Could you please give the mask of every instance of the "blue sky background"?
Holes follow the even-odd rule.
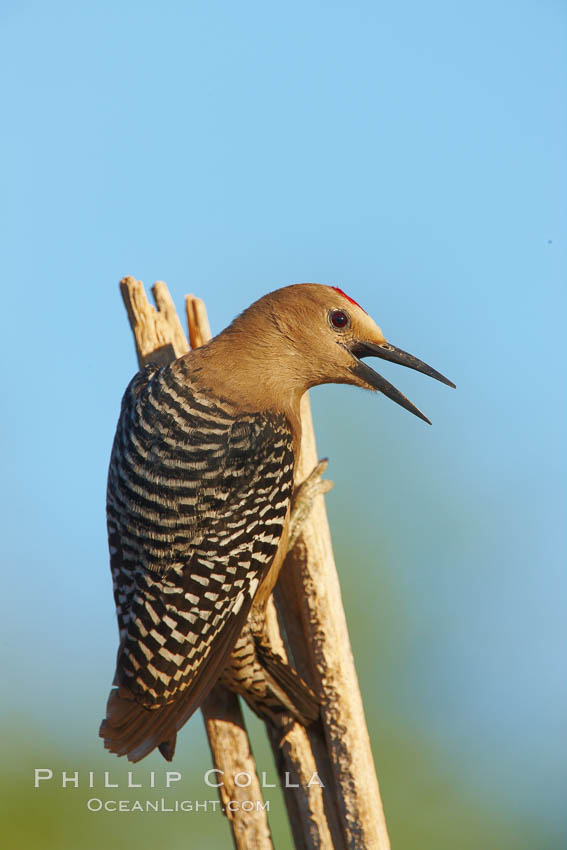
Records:
[[[23,3],[0,5],[0,64],[3,83],[0,181],[3,283],[2,337],[7,359],[2,380],[3,518],[5,688],[1,712],[31,765],[45,740],[61,758],[111,759],[100,754],[96,733],[111,679],[116,639],[103,521],[106,467],[122,391],[135,369],[134,350],[118,291],[121,276],[166,280],[179,308],[189,290],[205,297],[214,333],[264,292],[296,281],[338,284],[368,309],[392,342],[426,360],[458,383],[455,392],[408,371],[384,364],[383,372],[434,421],[431,429],[385,399],[344,387],[322,387],[312,393],[320,453],[331,458],[330,474],[337,484],[327,503],[367,711],[392,833],[403,847],[409,806],[426,847],[465,847],[463,834],[477,825],[487,847],[564,847],[565,696],[565,400],[565,171],[566,129],[565,6],[557,2],[307,2]],[[195,717],[184,732],[180,757],[207,765],[201,722]],[[450,832],[451,810],[465,813]]]

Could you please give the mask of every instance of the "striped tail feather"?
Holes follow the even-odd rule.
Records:
[[[177,715],[179,708],[178,703],[171,703],[155,709],[148,709],[136,701],[131,693],[125,687],[112,689],[107,702],[106,717],[102,722],[99,732],[100,737],[104,739],[104,747],[120,756],[126,755],[131,762],[138,762],[158,746],[165,759],[171,761],[174,755],[177,730]]]

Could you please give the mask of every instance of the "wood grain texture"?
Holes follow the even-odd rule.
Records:
[[[311,514],[303,527],[300,539],[286,559],[276,590],[276,603],[298,671],[303,675],[312,677],[316,690],[322,697],[322,716],[328,756],[332,771],[345,848],[356,850],[389,850],[390,845],[348,632],[323,497],[318,497]],[[298,483],[304,480],[318,461],[308,394],[302,400],[302,444],[295,477]],[[308,733],[315,753],[317,749],[316,732],[309,729]]]
[[[191,294],[185,296],[185,300],[186,314],[190,339],[190,344],[192,349],[199,347],[208,341],[211,337],[211,332],[205,305],[202,300]]]
[[[215,782],[224,783],[217,788],[223,810],[230,822],[236,850],[266,850],[273,847],[266,813],[263,809],[248,811],[242,809],[242,803],[264,806],[264,801],[255,763],[237,697],[222,686],[217,684],[210,693],[202,707],[202,711],[214,765],[217,772]]]
[[[156,283],[153,289],[158,309],[152,306],[147,299],[143,283],[132,277],[125,277],[120,283],[120,288],[134,336],[139,366],[144,366],[151,362],[163,365],[189,351],[189,346],[180,324],[172,301],[166,286],[163,282]]]
[[[267,731],[281,783],[296,850],[343,850],[344,845],[332,772],[320,723],[313,724],[307,729],[291,719],[283,731],[266,722]],[[278,606],[273,597],[268,601],[266,623],[266,635],[273,651],[288,661],[290,645],[287,635],[280,630]],[[304,677],[309,681],[314,678],[308,674]]]

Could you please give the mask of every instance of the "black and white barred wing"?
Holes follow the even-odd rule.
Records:
[[[109,749],[137,760],[153,748],[175,737],[175,732],[196,709],[223,670],[244,623],[254,597],[276,554],[290,501],[293,476],[293,461],[290,426],[284,418],[258,414],[234,416],[228,407],[190,389],[179,360],[169,368],[149,367],[138,374],[126,392],[110,464],[108,492],[108,523],[115,596],[121,638],[115,683],[120,690],[111,692],[108,715],[100,731]]]

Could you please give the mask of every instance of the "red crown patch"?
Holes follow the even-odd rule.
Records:
[[[358,307],[366,313],[367,311],[364,310],[358,302],[357,302],[349,296],[342,290],[338,287],[332,286],[331,288],[335,291],[341,295],[348,301]]]

